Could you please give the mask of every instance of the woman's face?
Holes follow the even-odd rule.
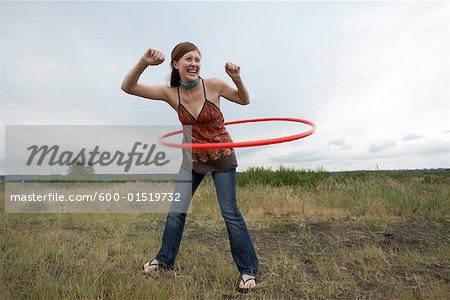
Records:
[[[199,77],[201,65],[201,57],[197,49],[192,51],[188,52],[182,56],[179,60],[174,62],[174,67],[180,72],[181,81],[186,82],[191,82],[195,80]]]

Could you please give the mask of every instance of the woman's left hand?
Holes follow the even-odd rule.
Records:
[[[225,70],[228,75],[233,79],[240,79],[240,66],[237,65],[233,63],[229,62],[228,61],[225,65]]]

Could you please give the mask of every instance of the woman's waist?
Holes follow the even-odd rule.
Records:
[[[194,131],[185,135],[185,142],[200,143],[222,143],[233,142],[233,141],[229,133],[226,130],[218,133],[207,132],[209,131],[204,132],[200,131],[198,132]]]

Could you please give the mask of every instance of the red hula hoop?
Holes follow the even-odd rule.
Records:
[[[224,125],[232,125],[237,124],[258,122],[275,121],[281,121],[296,122],[306,124],[312,127],[310,130],[298,134],[276,138],[250,141],[217,143],[172,143],[166,141],[163,139],[182,133],[183,129],[165,134],[159,138],[160,143],[166,146],[177,148],[198,150],[215,149],[235,148],[244,147],[253,147],[287,142],[307,137],[315,132],[316,127],[314,123],[305,119],[291,118],[258,118],[256,119],[250,119],[225,122]]]

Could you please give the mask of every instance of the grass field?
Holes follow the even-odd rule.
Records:
[[[252,169],[238,176],[238,202],[248,226],[258,255],[260,268],[258,287],[255,292],[242,296],[235,291],[239,275],[231,257],[228,239],[211,180],[204,181],[193,199],[193,212],[188,216],[183,239],[174,271],[161,272],[146,276],[141,271],[142,264],[154,257],[160,246],[165,214],[0,214],[0,299],[240,299],[447,299],[450,294],[450,171],[426,171],[329,173],[322,171],[311,171]],[[4,212],[4,183],[1,187],[1,207]]]

